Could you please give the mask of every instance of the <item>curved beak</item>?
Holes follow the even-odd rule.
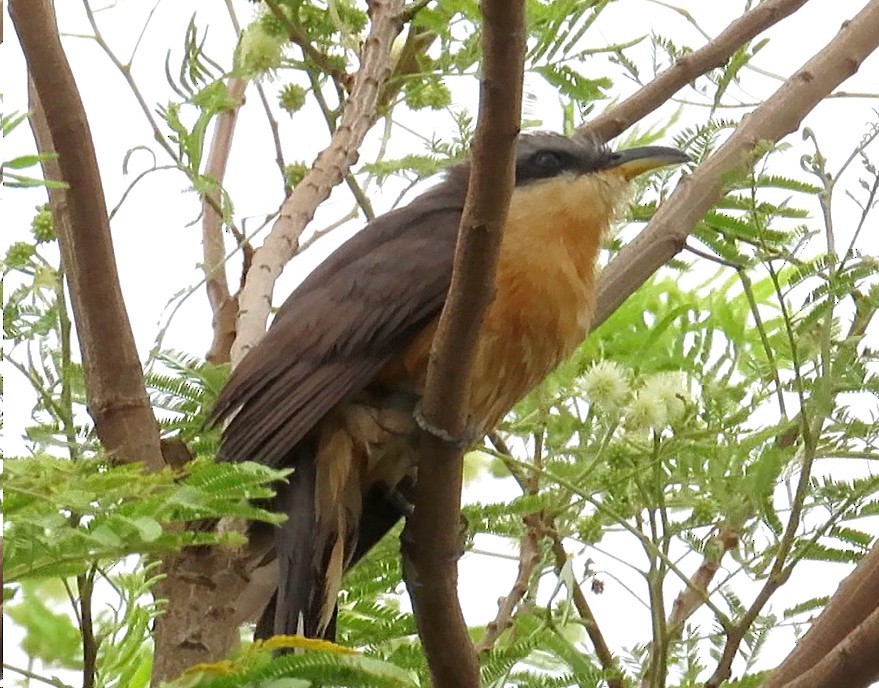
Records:
[[[639,175],[654,169],[665,166],[685,163],[691,161],[690,157],[681,151],[673,148],[658,146],[648,146],[618,151],[611,156],[606,168],[618,170],[626,180],[630,180]]]

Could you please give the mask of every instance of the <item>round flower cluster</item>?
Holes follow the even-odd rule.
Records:
[[[596,411],[617,414],[623,418],[626,427],[633,430],[660,430],[674,425],[682,419],[686,412],[689,395],[683,375],[669,372],[649,375],[637,387],[631,384],[632,373],[615,362],[599,360],[582,376],[580,385],[583,395],[592,404]]]

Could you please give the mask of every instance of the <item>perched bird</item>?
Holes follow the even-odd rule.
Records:
[[[332,637],[335,631],[335,610],[342,577],[407,511],[398,489],[416,479],[413,416],[422,393],[432,340],[450,282],[456,239],[471,170],[467,162],[448,169],[442,181],[406,206],[376,218],[313,271],[285,301],[264,338],[244,358],[231,375],[214,408],[213,419],[225,423],[219,459],[225,461],[253,461],[294,470],[287,483],[280,484],[270,508],[289,517],[280,527],[252,526],[250,539],[265,549],[263,610],[256,637],[298,632],[311,637]],[[650,146],[615,152],[588,139],[540,133],[520,136],[517,144],[515,185],[501,244],[494,297],[479,332],[467,414],[477,434],[490,431],[506,412],[575,349],[588,332],[595,296],[595,262],[600,243],[634,176],[652,169],[689,160],[680,150]]]

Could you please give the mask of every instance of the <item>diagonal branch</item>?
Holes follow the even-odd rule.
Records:
[[[708,588],[720,568],[724,556],[738,544],[739,538],[738,533],[730,527],[729,523],[719,523],[716,527],[717,531],[705,545],[703,559],[700,565],[691,578],[689,584],[679,593],[674,602],[666,623],[669,631],[669,642],[673,642],[680,638],[686,621],[704,602],[708,594]]]
[[[879,545],[874,545],[873,549],[863,558],[853,572],[845,579],[810,629],[798,643],[794,650],[766,681],[765,688],[788,688],[791,683],[797,686],[818,685],[804,682],[795,683],[830,656],[851,650],[845,646],[847,638],[861,626],[867,623],[871,612],[875,618],[879,597]],[[820,685],[842,685],[845,674],[837,674],[837,683],[824,683]],[[873,652],[874,670],[877,655]]]
[[[491,299],[502,232],[513,187],[515,144],[520,125],[525,43],[524,0],[483,0],[483,73],[469,187],[462,218],[448,298],[442,312],[431,353],[421,411],[425,421],[443,433],[420,432],[418,478],[415,488],[413,515],[409,518],[403,540],[404,574],[435,688],[475,688],[479,683],[477,659],[457,597],[457,560],[460,553],[459,528],[462,475],[462,446],[440,439],[440,433],[459,438],[466,436],[466,404],[478,330]]]
[[[866,619],[846,636],[844,640],[812,667],[784,686],[784,688],[836,688],[843,685],[847,688],[866,688],[879,678],[879,653],[875,652],[879,644],[879,608],[876,608]]]
[[[13,0],[9,5],[10,14],[24,52],[33,86],[30,91],[34,133],[41,151],[54,151],[58,154],[56,171],[49,170],[51,177],[66,182],[67,188],[50,190],[53,214],[65,216],[57,224],[63,266],[69,287],[83,362],[89,411],[103,447],[116,461],[127,462],[141,461],[151,469],[158,470],[164,466],[160,447],[158,426],[147,396],[140,362],[121,291],[104,195],[90,129],[74,77],[60,42],[52,5],[48,0]]]
[[[393,41],[401,29],[403,0],[374,0],[370,4],[371,26],[361,52],[361,66],[354,77],[350,95],[330,144],[316,159],[313,166],[283,204],[278,218],[263,245],[254,254],[252,267],[239,297],[238,334],[232,349],[233,364],[238,362],[263,334],[270,309],[273,287],[284,266],[295,255],[300,237],[321,203],[328,198],[333,188],[343,181],[358,156],[358,149],[377,116],[376,106],[381,89],[390,71],[390,54]]]
[[[521,541],[517,576],[509,593],[498,600],[498,611],[494,619],[488,623],[484,636],[476,646],[475,651],[480,654],[490,651],[505,630],[512,626],[514,613],[526,595],[535,571],[540,561],[539,534],[539,519],[537,515],[532,514],[524,517],[526,531]]]
[[[766,101],[749,115],[722,146],[688,178],[684,179],[671,196],[658,210],[646,229],[603,270],[592,327],[596,328],[660,267],[682,250],[688,237],[698,221],[723,194],[723,181],[725,176],[743,167],[758,148],[766,142],[776,142],[797,129],[805,116],[837,86],[857,71],[860,65],[879,45],[879,0],[872,0],[853,19],[845,23],[831,42],[802,67]]]
[[[576,134],[595,137],[604,142],[609,141],[664,104],[678,91],[698,77],[713,69],[721,67],[741,46],[783,19],[799,10],[809,0],[766,0],[732,23],[718,36],[700,49],[677,60],[673,66],[628,98],[578,128]]]

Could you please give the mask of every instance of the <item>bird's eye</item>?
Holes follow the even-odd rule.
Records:
[[[543,171],[548,172],[556,172],[561,168],[562,164],[560,157],[554,152],[544,150],[536,153],[533,158],[534,164]]]

